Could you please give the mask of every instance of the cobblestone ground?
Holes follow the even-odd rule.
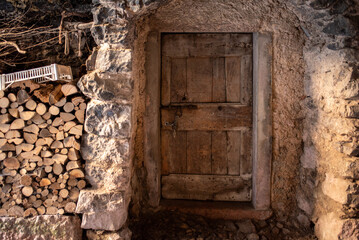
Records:
[[[239,221],[213,220],[204,218],[199,216],[189,215],[173,212],[158,212],[153,214],[144,216],[138,219],[131,219],[130,228],[133,234],[132,239],[137,240],[211,240],[224,239],[233,240],[307,240],[313,240],[318,239],[311,235],[292,227],[285,226],[284,223],[276,222],[272,219],[264,221],[243,220]]]

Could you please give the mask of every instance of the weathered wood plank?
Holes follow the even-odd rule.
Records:
[[[188,57],[231,56],[238,56],[251,54],[252,50],[252,34],[167,34],[163,36],[162,52],[163,56],[178,57]]]
[[[227,140],[226,132],[222,131],[213,131],[212,134],[212,174],[227,174]]]
[[[240,98],[240,103],[248,106],[252,105],[252,87],[253,89],[252,82],[252,55],[246,55],[241,57],[241,62],[240,60],[241,65],[240,69],[241,73],[241,78],[240,76],[241,81]]]
[[[200,103],[207,102],[211,102],[212,94],[212,63],[211,58],[187,58],[187,86],[188,100],[185,102],[196,102]]]
[[[187,96],[186,98],[187,78],[187,62],[186,58],[173,58],[172,61],[170,87],[171,103],[175,103],[186,102]]]
[[[246,175],[247,176],[251,176],[252,172],[252,131],[248,130],[245,130],[241,132],[241,139],[240,158],[240,175],[242,176]]]
[[[213,61],[213,71],[212,98],[212,102],[225,102],[226,100],[226,94],[225,73],[225,59],[223,58],[214,58]]]
[[[162,108],[161,111],[162,120],[161,118],[162,128],[169,130],[173,128],[170,126],[166,126],[165,122],[173,122],[176,114],[181,113],[181,116],[177,120],[177,130],[198,130],[207,131],[216,130],[220,131],[231,130],[240,130],[246,127],[251,127],[252,123],[252,108],[248,106],[221,104],[200,104],[196,105],[192,105],[172,106],[168,108]]]
[[[166,106],[170,104],[170,98],[171,80],[171,59],[168,57],[163,57],[162,60],[162,79],[161,98],[161,104],[164,106]]]
[[[227,134],[227,150],[228,170],[228,174],[231,175],[239,175],[240,173],[240,161],[241,141],[241,132],[239,131],[228,131]]]
[[[251,201],[251,180],[244,180],[239,176],[213,175],[196,175],[174,174],[162,177],[162,196],[167,199],[183,199],[206,200],[231,201]]]
[[[225,60],[226,80],[226,101],[229,102],[240,102],[241,84],[241,62],[239,57],[227,57]]]
[[[203,131],[188,131],[187,134],[187,173],[206,174],[211,174],[211,133]]]
[[[178,131],[174,136],[173,131],[161,130],[161,139],[162,145],[161,143],[162,153],[162,174],[166,175],[170,173],[186,173],[187,168],[186,159],[186,137],[187,133],[183,131]]]

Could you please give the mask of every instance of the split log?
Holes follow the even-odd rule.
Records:
[[[68,96],[74,94],[78,92],[78,90],[76,86],[71,84],[66,84],[62,86],[61,89],[61,90],[64,95],[64,96]]]
[[[30,97],[27,92],[28,91],[21,89],[23,90],[19,90],[17,94],[17,103],[20,105],[24,104],[26,102],[30,99]]]
[[[10,102],[8,98],[7,97],[4,97],[0,98],[0,108],[7,108],[10,104]]]
[[[39,103],[36,108],[36,112],[40,115],[42,116],[43,115],[47,112],[47,108],[45,104],[41,103]]]
[[[74,109],[74,104],[72,102],[68,102],[63,106],[63,110],[68,113],[72,112]]]
[[[31,99],[27,101],[25,105],[26,108],[30,110],[35,110],[37,106],[37,103],[33,100]]]
[[[8,99],[12,102],[16,102],[17,100],[17,98],[15,94],[13,93],[9,93],[7,96]]]
[[[11,123],[10,128],[11,129],[23,129],[25,127],[25,123],[23,119],[16,119]]]

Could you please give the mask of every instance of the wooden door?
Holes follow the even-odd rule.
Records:
[[[162,168],[161,172],[162,192],[162,197],[166,199],[184,199],[230,201],[251,201],[252,169],[252,34],[165,34],[162,38],[162,74],[161,97],[161,148]]]

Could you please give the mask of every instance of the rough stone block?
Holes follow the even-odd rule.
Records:
[[[336,201],[342,204],[346,204],[348,200],[348,195],[347,191],[350,187],[351,186],[351,182],[347,180],[339,178],[336,178],[334,175],[327,173],[324,181],[322,185],[322,190],[324,194]]]
[[[311,147],[306,147],[304,148],[304,152],[301,158],[301,165],[305,168],[315,169],[317,165],[317,162],[318,154],[314,146],[309,146]]]
[[[121,48],[117,49],[111,49],[109,45],[107,44],[102,44],[100,48],[101,49],[98,49],[96,54],[97,54],[96,58],[95,69],[96,69],[101,72],[116,73],[130,73],[132,70],[132,53],[131,49],[125,49]]]
[[[338,240],[338,236],[342,231],[343,226],[344,222],[337,213],[332,212],[325,215],[322,215],[318,220],[315,226],[315,232],[318,239],[333,240]]]
[[[118,209],[124,208],[125,204],[124,192],[102,192],[94,190],[81,190],[80,193],[77,205],[76,212],[79,213],[102,212],[100,211],[115,211]]]
[[[92,134],[87,133],[83,135],[81,147],[82,158],[87,161],[106,165],[111,164],[115,164],[119,166],[127,166],[130,164],[129,159],[129,144],[128,140],[119,140],[114,138],[110,138],[102,137]]]
[[[357,240],[359,235],[359,220],[355,219],[352,219],[345,221],[342,227],[342,230],[338,237],[339,240]]]
[[[83,93],[89,98],[107,102],[107,101],[112,102],[127,103],[132,100],[133,83],[130,78],[128,74],[121,74],[103,73],[93,72],[83,76],[78,83],[78,86]]]
[[[91,163],[88,162],[85,167],[87,181],[95,188],[101,188],[109,190],[125,190],[129,188],[131,175],[129,167],[122,167],[111,165],[104,167],[101,163],[97,164]]]
[[[51,215],[44,215],[25,219],[26,218],[0,217],[0,239],[32,239],[61,240],[59,239],[68,240],[77,240],[82,239],[82,235],[81,222],[78,216],[73,216]]]
[[[83,213],[83,217],[81,227],[85,229],[106,230],[111,231],[115,231],[120,229],[127,220],[128,202],[128,195],[124,192],[102,192],[94,190],[83,190],[80,192],[79,199],[77,204],[76,213]]]
[[[127,219],[127,210],[121,209],[122,210],[108,211],[89,213],[84,213],[83,215],[81,227],[85,229],[103,230],[112,231],[117,231],[123,226]]]
[[[130,123],[131,115],[131,106],[127,105],[123,105],[107,103],[100,102],[95,100],[91,100],[88,105],[86,114],[87,116],[85,123],[85,131],[99,136],[117,138],[130,138],[130,133],[131,121]]]

